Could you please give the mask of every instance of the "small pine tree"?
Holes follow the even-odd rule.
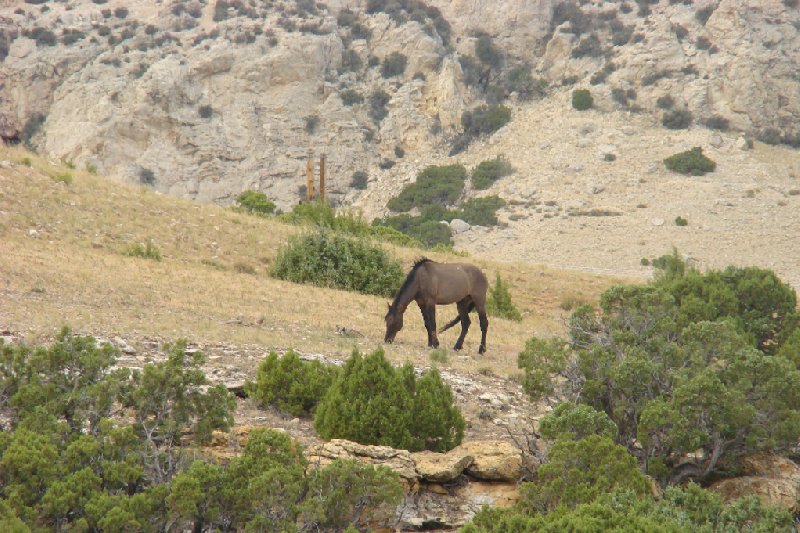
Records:
[[[522,317],[519,311],[512,302],[510,293],[507,287],[503,282],[498,272],[496,276],[496,281],[493,287],[489,289],[489,294],[487,300],[487,311],[489,315],[496,316],[516,321],[521,321]]]
[[[416,381],[412,422],[412,434],[416,437],[417,441],[415,448],[443,452],[447,451],[459,445],[462,441],[465,427],[465,422],[459,410],[455,405],[451,389],[442,381],[438,370],[434,368]]]
[[[256,383],[247,381],[245,387],[249,396],[256,399],[262,406],[273,406],[294,416],[301,417],[310,416],[337,374],[338,367],[331,365],[324,365],[318,361],[302,361],[296,352],[291,350],[280,358],[274,351],[262,362],[257,371]]]

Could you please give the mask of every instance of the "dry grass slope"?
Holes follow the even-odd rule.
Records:
[[[259,345],[267,349],[288,347],[345,358],[355,347],[369,351],[382,343],[385,300],[374,297],[277,281],[268,277],[267,270],[281,245],[300,228],[214,206],[197,204],[118,183],[15,148],[0,148],[0,313],[0,329],[17,332],[33,342],[51,337],[63,323],[79,331],[103,336],[120,335],[134,343],[149,338],[174,339],[183,337],[197,342]],[[476,259],[492,280],[496,271],[508,283],[515,303],[524,315],[521,323],[492,318],[487,358],[477,357],[478,330],[470,333],[462,356],[449,358],[453,370],[474,371],[489,365],[499,377],[516,374],[516,354],[532,334],[547,336],[562,333],[565,309],[580,301],[593,302],[615,279],[571,272],[563,272],[517,263],[497,263]],[[409,360],[422,367],[429,363],[422,320],[413,307],[396,344],[386,348],[388,356],[398,362]],[[126,255],[131,245],[150,240],[161,251],[161,262]],[[391,247],[407,266],[423,251]],[[428,254],[441,262],[465,260],[448,254]],[[337,325],[364,335],[345,338],[337,333]],[[455,308],[440,308],[439,323],[455,314]],[[458,328],[442,336],[443,344],[452,345]]]

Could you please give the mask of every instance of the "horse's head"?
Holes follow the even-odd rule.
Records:
[[[403,327],[403,312],[398,312],[389,305],[388,311],[385,317],[386,326],[385,343],[392,343],[398,331],[400,331]]]

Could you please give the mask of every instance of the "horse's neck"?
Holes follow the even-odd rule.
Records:
[[[407,286],[403,292],[399,294],[395,300],[394,305],[396,312],[400,313],[404,313],[409,304],[415,300],[418,289],[419,280],[415,279]]]

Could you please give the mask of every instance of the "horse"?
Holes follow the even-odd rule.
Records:
[[[13,131],[0,134],[0,139],[4,145],[15,145],[20,144],[21,140],[19,136],[20,132],[17,130],[13,130]]]
[[[385,343],[392,343],[397,333],[403,326],[403,315],[410,302],[416,301],[421,311],[428,336],[428,346],[434,348],[440,345],[437,337],[435,311],[436,305],[457,304],[458,316],[441,329],[440,333],[460,322],[462,327],[461,332],[454,346],[454,350],[460,350],[470,325],[469,311],[477,309],[481,331],[480,355],[485,353],[488,324],[485,307],[488,284],[486,276],[474,265],[462,263],[438,263],[426,258],[421,258],[415,262],[392,302],[385,317],[386,326]]]

